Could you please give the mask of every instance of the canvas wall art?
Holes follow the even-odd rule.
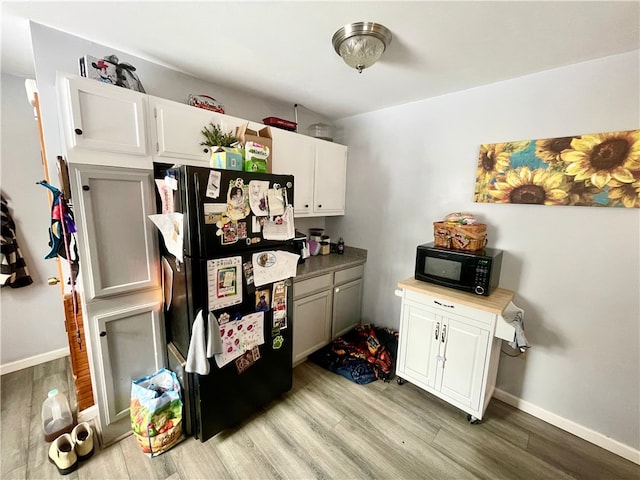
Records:
[[[519,141],[481,145],[478,158],[474,201],[484,203],[499,203],[640,208],[640,130],[623,131],[534,140]]]

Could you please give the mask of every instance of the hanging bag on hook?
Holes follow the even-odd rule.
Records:
[[[53,198],[51,209],[51,223],[49,229],[49,245],[52,250],[43,258],[50,259],[59,256],[68,261],[72,273],[71,284],[75,284],[75,280],[79,272],[79,264],[77,247],[75,239],[76,227],[73,214],[64,196],[61,191],[44,180],[37,182],[52,192]]]

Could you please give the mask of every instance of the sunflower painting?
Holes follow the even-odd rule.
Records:
[[[640,130],[633,130],[547,139],[481,145],[478,158],[474,202],[503,203],[640,208]]]

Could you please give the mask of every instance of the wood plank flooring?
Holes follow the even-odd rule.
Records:
[[[159,457],[148,459],[139,449],[134,439],[129,437],[109,447],[98,449],[95,455],[66,477],[70,479],[156,479],[179,480],[206,479],[539,479],[640,479],[640,466],[619,457],[494,399],[482,423],[470,426],[464,413],[410,384],[375,382],[368,385],[357,385],[310,362],[305,362],[294,369],[294,388],[283,397],[238,426],[202,443],[190,437]],[[5,375],[1,379],[1,479],[38,479],[61,478],[47,457],[48,445],[44,440],[40,423],[41,404],[50,388],[58,388],[68,394],[74,382],[69,372],[69,360],[65,358]]]

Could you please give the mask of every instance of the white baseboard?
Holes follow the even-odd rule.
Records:
[[[578,424],[523,400],[507,392],[496,388],[493,396],[497,399],[502,401],[520,410],[530,414],[546,422],[620,456],[630,461],[640,465],[640,451],[595,431]]]
[[[0,376],[6,374],[37,365],[70,355],[69,347],[59,349],[16,361],[1,365],[0,366]]]

